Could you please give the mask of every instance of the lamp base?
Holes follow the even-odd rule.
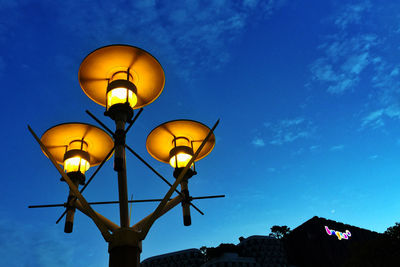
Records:
[[[71,172],[67,173],[68,176],[74,184],[79,185],[77,184],[84,185],[85,183],[85,175],[83,174],[79,171],[75,172]],[[66,180],[62,177],[61,176],[60,181],[64,181]]]
[[[116,247],[109,251],[109,267],[139,267],[140,265],[140,248],[135,246],[129,246],[125,245],[127,246],[120,246]]]
[[[193,176],[197,174],[197,172],[190,168],[189,168],[184,177],[184,180],[188,180],[189,179]],[[183,168],[175,168],[173,174],[174,178],[176,178],[177,179],[182,171],[185,169]]]
[[[112,105],[108,110],[106,110],[103,114],[109,117],[113,120],[115,121],[120,120],[127,122],[129,122],[132,120],[133,116],[133,110],[129,103],[120,103]]]
[[[131,229],[127,228],[121,228],[113,233],[113,237],[111,242],[109,244],[109,267],[140,267],[140,254],[142,250],[141,242],[139,239],[138,233]]]

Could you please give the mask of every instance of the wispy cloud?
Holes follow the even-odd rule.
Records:
[[[395,118],[400,119],[400,106],[396,105],[390,105],[390,106],[376,110],[372,111],[364,117],[362,118],[362,122],[361,126],[363,127],[367,127],[378,128],[385,125],[384,120],[386,118]]]
[[[351,4],[343,7],[343,8],[337,17],[335,18],[334,23],[336,25],[342,29],[344,29],[350,24],[358,24],[362,23],[362,13],[367,10],[371,9],[371,5],[370,1],[365,1],[354,4]]]
[[[78,241],[65,238],[60,227],[51,227],[43,225],[34,227],[28,224],[8,220],[9,216],[3,216],[0,220],[0,248],[1,246],[0,255],[2,265],[7,266],[41,266],[45,267],[62,266],[76,266],[80,254],[84,250],[89,254],[92,250],[82,246]],[[88,265],[84,264],[86,266],[97,266],[101,263],[100,259]]]
[[[158,47],[163,46],[160,56],[168,58],[168,61],[180,67],[181,73],[176,74],[190,77],[192,72],[196,73],[200,70],[210,69],[217,69],[230,60],[230,53],[226,47],[231,43],[241,38],[242,34],[250,23],[254,24],[268,17],[277,9],[284,5],[286,1],[270,0],[266,1],[250,0],[235,2],[223,0],[212,0],[200,2],[196,1],[127,1],[118,0],[113,1],[113,5],[106,7],[100,2],[74,1],[65,1],[59,3],[57,18],[59,23],[69,32],[80,35],[85,41],[99,43],[119,43],[123,42],[145,47],[150,51],[159,51]],[[86,25],[84,31],[82,25]]]
[[[375,154],[376,155],[372,155],[368,157],[368,159],[373,160],[377,159],[378,157],[379,159],[379,156]]]
[[[331,151],[342,151],[343,150],[345,146],[341,144],[340,145],[336,145],[331,147],[330,150]]]
[[[310,68],[312,75],[312,79],[316,82],[326,84],[327,92],[334,94],[341,94],[354,88],[359,82],[361,73],[369,64],[373,63],[370,54],[372,48],[378,44],[378,36],[371,34],[365,34],[349,38],[349,36],[341,34],[329,36],[329,40],[319,47],[325,55],[317,59],[311,64]]]
[[[251,142],[254,146],[259,147],[264,147],[265,145],[265,143],[263,139],[256,137],[252,140],[253,141]]]
[[[395,12],[395,8],[383,6],[377,7],[370,0],[348,4],[341,7],[338,13],[331,17],[328,21],[334,25],[334,30],[323,37],[323,43],[318,47],[322,53],[310,66],[313,84],[319,87],[323,87],[328,93],[340,95],[360,89],[363,84],[362,89],[368,97],[361,113],[361,129],[370,128],[378,128],[384,126],[386,119],[400,119],[400,102],[398,98],[400,91],[400,64],[391,56],[389,51],[398,51],[398,45],[400,19]],[[394,18],[390,23],[385,23],[389,17]]]
[[[286,143],[290,143],[295,141],[299,139],[307,138],[311,136],[315,129],[312,123],[308,121],[301,117],[290,119],[285,119],[275,124],[270,124],[268,125],[264,124],[272,133],[272,138],[269,142],[269,144],[274,145],[282,145]]]

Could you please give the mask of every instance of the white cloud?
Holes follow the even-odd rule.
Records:
[[[369,113],[368,115],[363,118],[362,122],[362,126],[373,126],[374,128],[379,127],[384,125],[383,121],[382,116],[384,113],[384,109],[379,109]]]
[[[140,47],[144,47],[150,51],[158,51],[171,62],[180,67],[180,73],[176,74],[189,78],[200,70],[211,69],[218,69],[229,61],[230,55],[225,47],[236,40],[240,39],[247,26],[251,23],[256,23],[271,15],[276,9],[281,7],[286,2],[273,0],[265,1],[248,0],[240,3],[222,0],[218,1],[212,0],[203,2],[193,1],[127,1],[115,0],[112,5],[106,8],[99,2],[77,1],[65,1],[59,3],[57,18],[59,23],[68,31],[91,43],[125,43],[134,44]],[[162,45],[162,50],[156,49]]]
[[[342,29],[344,29],[350,24],[360,24],[362,21],[362,13],[370,9],[371,5],[370,1],[362,1],[362,2],[355,4],[351,4],[346,6],[341,10],[341,14],[337,16],[337,17],[334,22],[335,25]]]
[[[332,94],[341,94],[347,91],[353,90],[360,80],[360,75],[367,66],[374,62],[371,58],[370,53],[371,49],[379,43],[376,35],[370,34],[365,34],[359,35],[349,38],[349,36],[341,34],[329,36],[328,41],[323,44],[319,47],[323,52],[324,56],[317,59],[310,65],[310,70],[312,74],[312,79],[315,81],[326,85],[327,91]]]
[[[375,154],[376,155],[373,155],[369,156],[370,161],[371,160],[374,160],[378,158],[379,158],[379,156]]]
[[[368,97],[361,112],[361,129],[384,127],[386,119],[400,119],[400,104],[398,100],[400,93],[400,63],[391,55],[399,50],[398,44],[400,19],[393,6],[374,6],[371,1],[358,1],[350,4],[343,5],[339,13],[329,18],[328,22],[335,26],[334,30],[323,36],[324,42],[318,47],[323,54],[314,60],[310,67],[312,82],[308,86],[314,85],[319,88],[323,88],[330,94],[342,95],[360,89]],[[390,23],[386,23],[389,18],[393,18]]]
[[[0,248],[1,246],[0,255],[2,265],[7,266],[41,266],[45,267],[58,266],[76,266],[78,256],[85,248],[75,240],[69,239],[63,235],[62,228],[54,226],[48,226],[42,225],[34,227],[28,224],[14,221],[10,221],[8,216],[1,217],[0,222]]]
[[[311,136],[315,129],[314,125],[310,121],[306,121],[303,117],[296,117],[298,118],[280,120],[281,121],[274,125],[270,124],[271,125],[265,126],[273,133],[272,139],[268,142],[272,145],[282,145],[286,143],[290,143],[295,141],[299,139],[307,138]]]
[[[373,111],[372,111],[362,119],[362,123],[361,126],[364,127],[369,127],[376,128],[381,127],[385,125],[384,120],[386,118],[391,118],[391,119],[395,118],[400,119],[400,106],[396,105],[390,105],[390,106]]]
[[[254,146],[259,147],[264,147],[265,145],[265,143],[263,139],[256,137],[252,140],[253,141],[251,142]]]
[[[298,117],[298,118],[283,120],[281,121],[281,125],[285,127],[293,126],[294,125],[298,125],[302,123],[303,121],[304,123],[304,118]]]
[[[340,144],[341,145],[336,145],[331,147],[330,150],[331,151],[342,151],[344,149],[344,145]]]

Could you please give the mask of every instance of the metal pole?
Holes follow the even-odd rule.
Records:
[[[119,197],[120,219],[120,224],[123,229],[129,227],[129,211],[128,204],[127,181],[126,167],[125,148],[125,122],[124,118],[117,118],[115,121],[116,125],[115,140],[115,150],[114,169],[118,174],[118,187]]]
[[[191,224],[190,205],[190,197],[188,187],[188,180],[183,180],[181,183],[181,191],[183,194],[182,208],[183,214],[183,221],[185,226],[190,226]]]
[[[67,202],[66,213],[66,219],[64,228],[64,232],[67,233],[71,233],[73,229],[73,225],[75,212],[75,206],[74,206],[70,204],[72,200],[72,199],[76,199],[75,195],[74,195],[73,191],[69,190],[69,194]],[[77,179],[71,179],[77,188],[78,188],[79,184],[79,180]]]
[[[118,189],[119,197],[120,223],[121,227],[117,231],[113,232],[111,241],[109,243],[109,267],[140,267],[141,240],[139,238],[139,233],[129,227],[129,212],[128,201],[127,178],[126,168],[125,147],[125,135],[126,137],[125,125],[128,119],[128,114],[124,112],[116,112],[113,117],[116,125],[116,129],[114,137],[115,141],[114,169],[118,174]]]

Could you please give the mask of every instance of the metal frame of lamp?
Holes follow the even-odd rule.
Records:
[[[65,171],[76,187],[85,184],[85,173],[89,168],[100,164],[107,155],[107,152],[114,147],[114,143],[111,137],[101,129],[93,125],[82,123],[64,123],[55,126],[47,130],[41,137],[41,141],[53,155],[58,164],[63,165]],[[70,190],[67,202],[66,211],[67,211],[64,232],[71,233],[73,229],[73,225],[75,210],[72,202],[75,197],[74,193]],[[61,181],[66,181],[62,177]]]
[[[57,126],[52,128],[44,134],[41,141],[29,125],[29,130],[43,151],[68,185],[72,197],[64,204],[33,205],[28,208],[58,207],[63,206],[68,208],[60,217],[57,223],[69,212],[68,207],[77,208],[93,220],[109,247],[109,267],[125,267],[140,266],[141,243],[145,238],[156,220],[180,203],[191,206],[204,216],[204,213],[191,202],[191,200],[224,197],[224,195],[195,197],[190,197],[188,191],[184,193],[185,187],[181,184],[194,174],[194,161],[203,157],[210,152],[215,143],[213,132],[218,125],[219,119],[211,129],[202,124],[207,131],[202,136],[202,141],[193,139],[191,148],[183,148],[181,144],[185,139],[175,138],[173,155],[184,150],[189,153],[191,157],[184,167],[178,166],[179,173],[174,173],[175,180],[172,184],[166,179],[130,147],[125,142],[125,136],[143,110],[143,106],[150,104],[161,94],[165,83],[164,71],[158,61],[147,52],[137,47],[126,45],[110,45],[98,49],[89,54],[81,64],[78,77],[82,89],[90,99],[99,104],[106,107],[105,115],[114,120],[116,130],[112,131],[90,112],[86,111],[102,128],[112,136],[114,143],[110,150],[110,146],[103,147],[103,153],[97,157],[98,161],[92,162],[92,153],[90,141],[85,134],[72,138],[69,143],[57,144],[47,142],[46,134],[66,126]],[[171,186],[162,199],[134,200],[128,201],[125,150],[129,151],[166,183]],[[88,202],[83,196],[83,192],[114,151],[114,169],[118,175],[118,185],[119,201]],[[131,226],[129,220],[128,203],[139,202],[154,202],[159,202],[157,208],[143,219]],[[91,165],[100,164],[82,188],[78,191],[78,184],[70,177],[70,173],[80,173],[82,162],[88,159]],[[120,225],[116,224],[94,210],[91,205],[99,204],[119,204],[120,218]],[[75,156],[79,157],[77,171],[67,173],[59,166],[63,161]],[[140,108],[139,112],[133,117],[133,110]],[[62,153],[53,149],[61,147]],[[176,190],[180,183],[183,190]],[[178,195],[170,199],[175,191]],[[180,158],[175,158],[176,164]],[[126,122],[130,124],[125,128]],[[52,134],[48,136],[58,136]]]
[[[210,130],[207,126],[199,122],[191,120],[173,120],[161,124],[151,131],[146,140],[146,147],[150,155],[161,162],[168,163],[174,168],[173,177],[178,178],[181,173],[192,158],[194,154],[207,135]],[[188,170],[185,174],[181,184],[181,192],[185,198],[182,202],[183,220],[185,226],[191,226],[190,203],[190,196],[188,188],[188,181],[192,176],[197,174],[195,167],[195,162],[205,157],[211,152],[215,145],[215,137],[213,133],[205,144],[201,152],[193,162]]]

